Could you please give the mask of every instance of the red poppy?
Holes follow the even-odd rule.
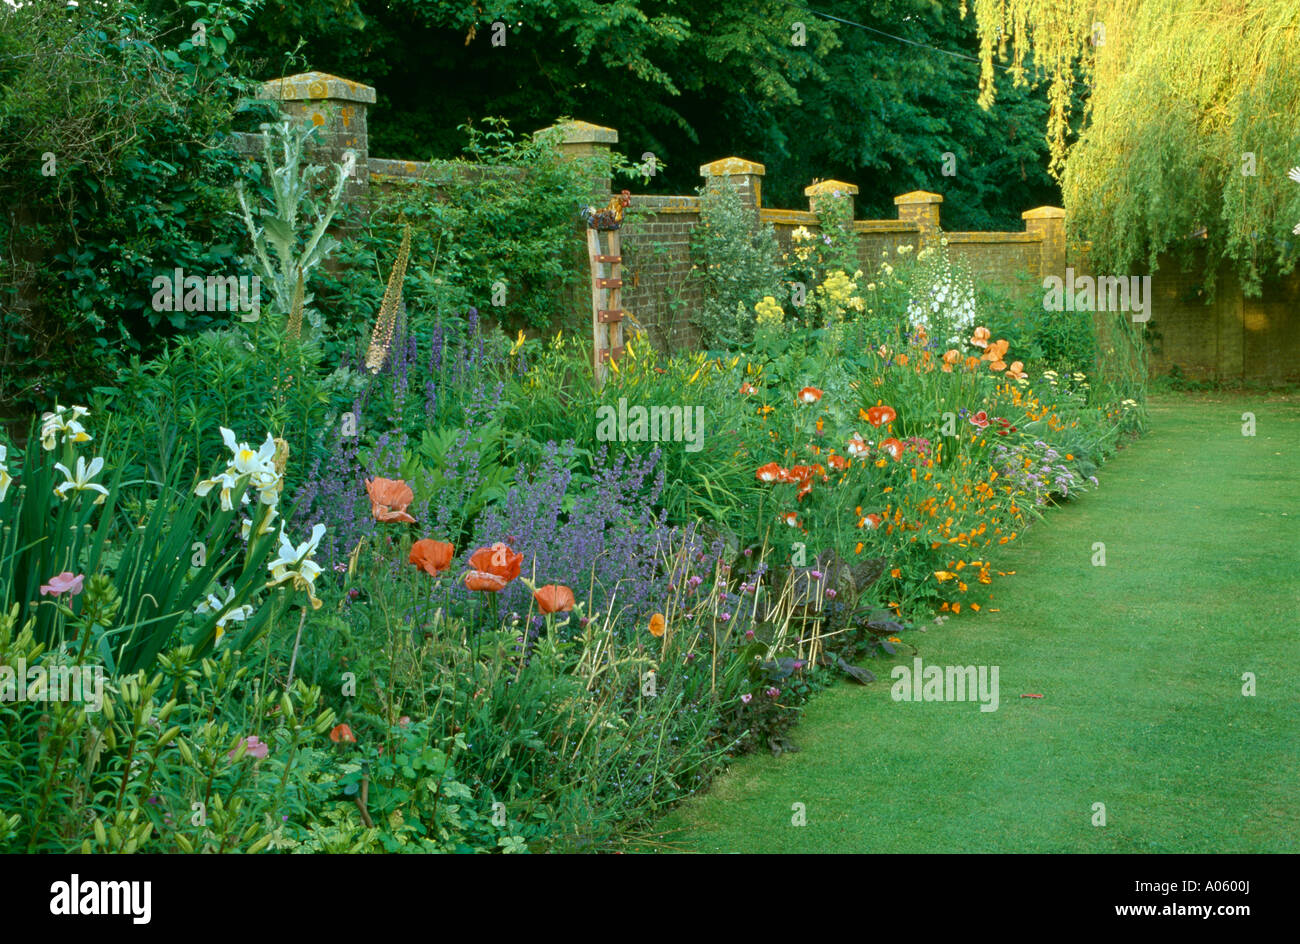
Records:
[[[356,739],[349,725],[345,724],[339,724],[332,729],[329,735],[331,741],[335,743],[356,743]]]
[[[801,402],[809,404],[819,401],[823,395],[823,391],[815,387],[809,386],[802,389],[799,393],[797,399]]]
[[[789,526],[798,528],[799,524],[796,512],[787,512],[781,515],[781,520]]]
[[[782,481],[786,471],[780,465],[775,462],[771,462],[756,469],[756,477],[760,482],[768,483]]]
[[[576,601],[572,590],[568,586],[551,584],[538,588],[533,595],[542,614],[552,614],[558,612],[569,612],[575,607]]]
[[[415,519],[405,511],[414,498],[412,489],[403,481],[379,477],[367,480],[366,486],[372,507],[372,516],[379,522],[393,522],[414,523]]]
[[[474,570],[465,573],[464,584],[469,590],[479,592],[498,592],[506,587],[509,581],[492,573]]]
[[[868,451],[868,444],[855,432],[852,439],[848,443],[845,450],[851,455],[857,457],[862,457],[866,455]]]
[[[455,553],[455,549],[450,543],[427,539],[421,539],[412,545],[408,559],[410,563],[430,574],[435,575],[448,568]]]
[[[880,442],[880,448],[891,456],[896,461],[901,459],[905,447],[902,442],[895,438],[891,437]]]
[[[871,407],[867,412],[867,419],[874,426],[880,426],[892,422],[896,419],[896,411],[891,407],[882,405]]]
[[[986,411],[982,410],[977,413],[973,414],[969,417],[969,421],[981,429],[986,428],[990,422],[988,417]]]
[[[839,471],[847,470],[851,464],[850,460],[842,456],[835,454],[830,454],[827,460],[832,469]]]

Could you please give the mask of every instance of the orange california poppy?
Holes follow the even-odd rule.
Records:
[[[839,471],[847,470],[851,464],[850,460],[842,456],[835,454],[830,454],[827,460],[832,469]]]
[[[987,327],[980,326],[975,328],[973,337],[969,341],[970,344],[983,348],[987,347],[991,334]]]
[[[366,481],[366,486],[372,507],[372,516],[379,522],[393,522],[414,523],[415,519],[405,511],[414,498],[412,490],[404,481],[378,477]]]
[[[569,612],[575,607],[576,601],[572,590],[568,586],[551,584],[540,587],[533,594],[541,613],[547,615],[559,612]]]
[[[332,742],[337,743],[356,743],[356,739],[349,725],[342,723],[335,726],[330,732],[329,737]]]
[[[766,483],[780,481],[784,478],[785,471],[780,465],[775,462],[770,462],[765,465],[760,467],[756,471],[756,478],[760,481]]]
[[[431,575],[436,575],[450,566],[455,550],[452,544],[431,539],[421,539],[412,545],[408,559],[411,564]]]
[[[901,459],[905,447],[902,442],[895,438],[891,437],[880,442],[880,448],[891,456],[896,461]]]
[[[657,638],[664,636],[666,629],[666,621],[663,613],[656,613],[651,616],[649,623],[649,630],[651,634]]]
[[[847,444],[846,450],[850,455],[861,458],[867,454],[868,445],[856,431]]]
[[[874,426],[880,426],[894,421],[897,415],[895,410],[891,407],[878,405],[870,408],[867,412],[867,420]]]
[[[807,386],[800,391],[797,398],[801,402],[811,404],[820,400],[823,395],[823,391],[818,388],[811,386]]]

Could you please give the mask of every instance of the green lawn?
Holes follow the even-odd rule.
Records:
[[[685,803],[660,824],[664,840],[702,852],[1298,852],[1300,844],[1300,400],[1275,395],[1210,395],[1154,398],[1151,431],[1101,469],[1101,488],[1050,513],[994,562],[1017,575],[994,581],[994,612],[953,618],[945,626],[909,636],[926,664],[1000,666],[1000,709],[984,713],[974,703],[894,702],[890,696],[892,662],[867,663],[881,679],[867,688],[844,683],[814,698],[793,736],[800,753],[743,758],[705,794]],[[1243,437],[1241,415],[1249,410],[1258,418],[1255,438]],[[1093,542],[1105,542],[1106,567],[1092,566]],[[1243,697],[1243,672],[1257,678],[1256,696]],[[1092,825],[1094,803],[1105,803],[1106,826]],[[791,825],[795,803],[805,804],[807,825]]]

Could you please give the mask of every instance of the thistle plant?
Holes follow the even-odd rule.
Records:
[[[344,186],[355,165],[355,155],[349,150],[334,170],[337,176],[322,205],[312,197],[313,181],[326,168],[313,164],[303,164],[304,152],[314,126],[287,121],[261,126],[264,133],[264,157],[273,204],[254,213],[241,183],[236,188],[244,222],[251,236],[254,252],[247,262],[270,287],[276,311],[287,317],[301,318],[300,309],[311,327],[311,341],[319,337],[324,331],[323,318],[317,310],[301,307],[309,304],[314,296],[304,292],[298,300],[299,282],[306,283],[312,270],[340,245],[327,231],[338,211]],[[310,217],[311,230],[300,235],[300,217]],[[255,312],[248,320],[259,317]]]

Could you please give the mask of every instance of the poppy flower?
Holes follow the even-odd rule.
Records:
[[[366,481],[366,487],[372,506],[372,516],[379,522],[391,522],[414,523],[415,519],[405,511],[414,498],[413,490],[404,482],[381,477],[377,477]]]
[[[968,343],[981,348],[987,348],[991,335],[987,327],[980,326],[974,329],[974,334]]]
[[[663,613],[656,613],[651,616],[648,627],[651,634],[657,638],[663,637],[666,631],[666,621]]]
[[[955,349],[949,349],[943,356],[943,363],[941,369],[944,372],[952,372],[954,367],[961,361],[961,355],[959,351]]]
[[[551,584],[538,588],[533,595],[541,613],[549,615],[558,612],[569,612],[575,607],[576,601],[572,590],[568,586]]]
[[[866,416],[867,420],[874,426],[880,426],[894,421],[897,415],[895,410],[891,407],[887,406],[874,406],[869,409]]]
[[[989,344],[985,353],[981,359],[996,363],[1001,363],[1004,356],[1009,350],[1009,343],[1003,338]]]
[[[1007,370],[1007,375],[1016,379],[1025,379],[1027,375],[1024,370],[1024,364],[1020,361],[1013,361]]]
[[[436,575],[450,566],[455,550],[452,544],[445,542],[428,539],[421,539],[412,545],[409,556],[409,562],[429,574]]]
[[[330,732],[329,737],[332,742],[337,743],[356,743],[356,739],[349,725],[342,723],[333,728]]]
[[[501,542],[496,542],[490,547],[479,548],[469,557],[469,565],[472,570],[494,575],[507,583],[519,577],[523,557],[522,553],[513,551],[509,546]]]
[[[498,592],[506,587],[509,581],[495,574],[476,570],[470,570],[465,574],[464,583],[468,590],[479,592]]]
[[[855,432],[846,447],[846,451],[852,456],[860,458],[866,455],[868,450],[868,444]]]
[[[775,462],[771,462],[756,469],[756,477],[760,482],[769,483],[783,480],[785,471],[780,465]]]
[[[808,404],[814,403],[820,400],[823,395],[823,391],[816,387],[808,386],[800,391],[797,397],[798,401]]]
[[[974,425],[981,429],[987,428],[990,422],[988,417],[986,411],[982,410],[969,416],[969,421]]]
[[[756,387],[747,381],[742,383],[739,392],[743,395],[752,395],[757,393],[758,391]]]
[[[863,517],[859,523],[858,527],[867,527],[873,529],[877,528],[883,523],[883,519],[881,515],[875,513],[871,513]]]
[[[895,438],[891,437],[880,442],[880,448],[891,456],[896,461],[900,460],[905,448],[902,442]]]
[[[842,456],[831,454],[827,460],[832,469],[839,471],[847,470],[851,464],[850,460]]]
[[[781,515],[781,520],[789,526],[798,528],[799,524],[796,512],[787,512]]]

